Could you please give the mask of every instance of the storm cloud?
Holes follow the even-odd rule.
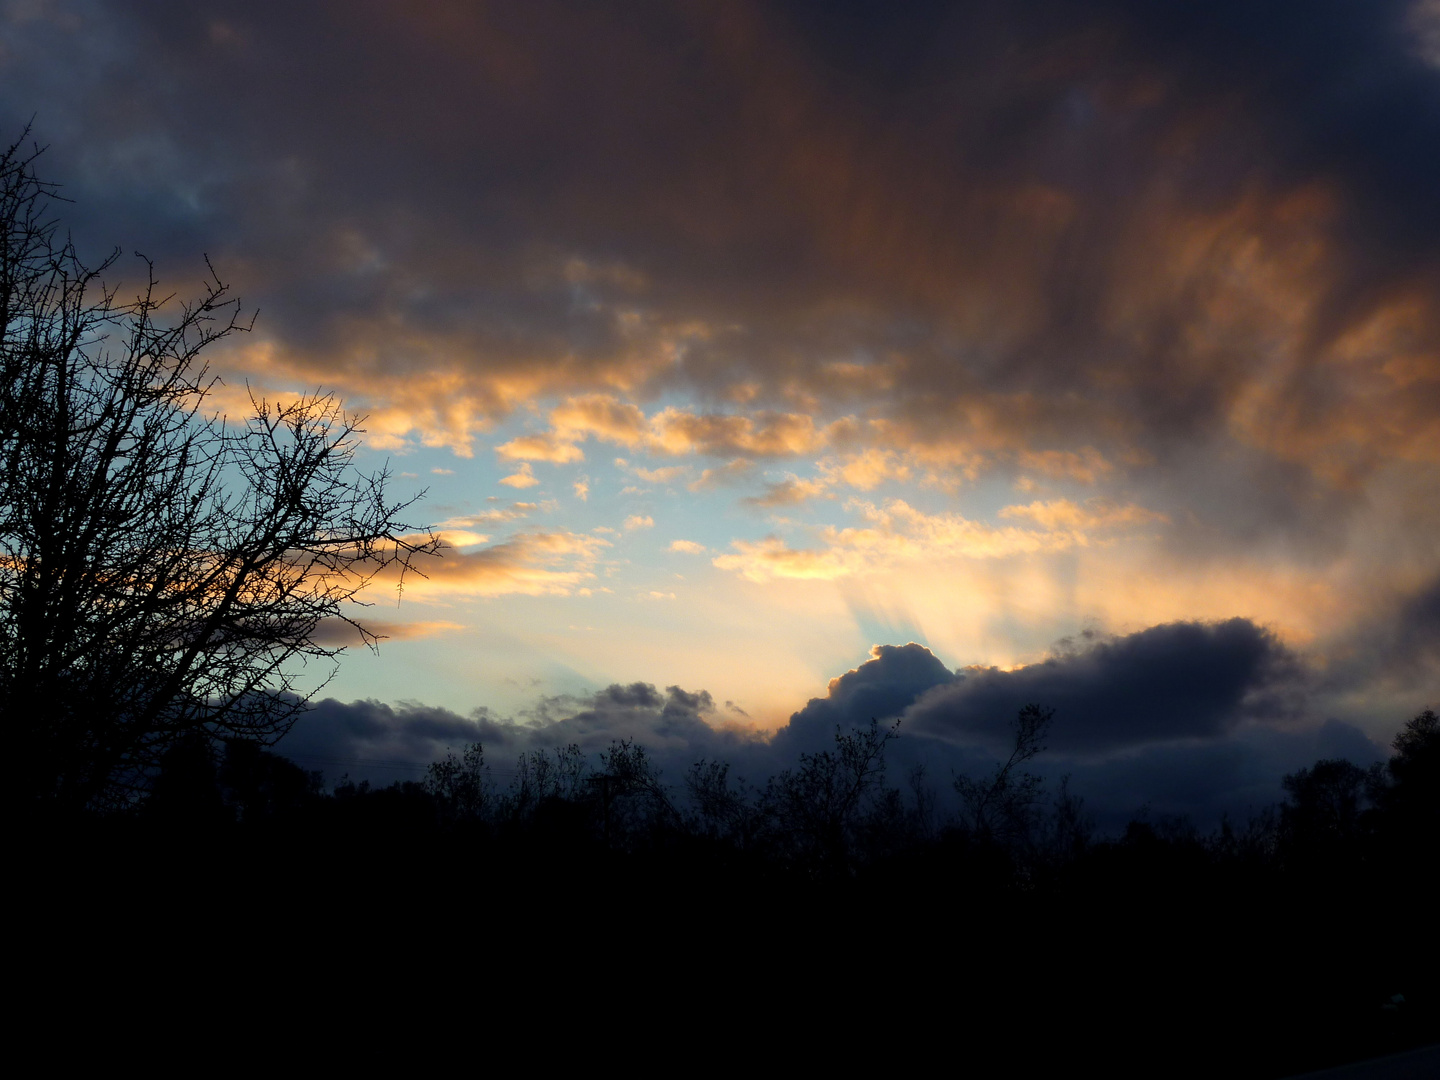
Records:
[[[422,778],[429,763],[479,742],[493,770],[503,782],[520,754],[575,745],[593,761],[619,739],[643,744],[671,783],[679,784],[687,767],[702,758],[727,760],[738,767],[765,770],[765,741],[744,729],[726,726],[727,710],[717,708],[707,691],[691,693],[673,685],[662,691],[647,683],[627,685],[615,684],[591,694],[541,698],[529,712],[517,718],[500,717],[481,707],[467,716],[413,702],[393,706],[371,700],[343,703],[332,698],[315,703],[277,745],[277,750],[309,769],[320,769],[332,783],[343,775],[382,784]]]
[[[848,5],[642,5],[638,11],[552,2],[496,7],[192,3],[131,6],[78,2],[12,7],[4,25],[11,130],[36,112],[90,239],[105,246],[134,233],[168,264],[206,248],[265,312],[269,375],[320,374],[396,411],[389,421],[465,448],[481,425],[529,397],[628,387],[641,402],[670,387],[697,394],[700,411],[735,409],[734,385],[747,384],[746,405],[792,413],[805,400],[836,416],[869,405],[868,443],[1014,460],[1024,450],[1096,448],[1109,462],[1227,436],[1331,480],[1361,477],[1385,458],[1435,455],[1420,435],[1437,417],[1435,293],[1440,282],[1440,216],[1433,195],[1440,149],[1440,74],[1420,49],[1409,5],[1099,3]],[[1403,371],[1366,352],[1386,335],[1412,359]],[[700,453],[734,454],[731,441],[701,442]],[[877,412],[875,386],[892,388]]]
[[[915,732],[944,740],[1004,742],[1010,721],[1027,702],[1054,709],[1057,717],[1048,741],[1055,751],[1072,753],[1105,752],[1152,742],[1185,739],[1213,739],[1229,734],[1247,719],[1285,720],[1304,673],[1300,663],[1274,636],[1246,619],[1233,619],[1219,624],[1181,623],[1158,626],[1119,639],[1084,642],[1040,663],[1009,671],[992,668],[967,668],[957,680],[923,694],[903,715]]]

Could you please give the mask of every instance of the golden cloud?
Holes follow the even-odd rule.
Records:
[[[500,479],[498,483],[518,489],[522,489],[538,485],[540,481],[534,476],[532,467],[528,461],[522,461],[517,472]]]
[[[425,576],[409,575],[404,580],[404,598],[435,602],[461,596],[542,595],[570,595],[585,581],[594,577],[593,564],[609,542],[599,537],[567,532],[536,532],[522,534],[478,551],[462,551],[442,539],[437,555],[417,561],[416,568]],[[387,570],[376,583],[396,584],[395,572]]]
[[[1075,531],[1114,529],[1149,524],[1165,524],[1170,520],[1166,515],[1131,504],[1118,505],[1102,500],[1090,500],[1082,505],[1066,499],[1036,501],[1026,505],[1012,505],[1001,509],[998,516],[1008,519],[1028,519],[1048,531]]]
[[[688,485],[690,492],[698,492],[713,487],[736,482],[748,475],[754,469],[754,463],[748,459],[738,458],[720,466],[703,470],[700,476]]]
[[[851,498],[845,505],[867,524],[860,527],[826,527],[818,533],[824,547],[816,549],[792,549],[776,536],[756,542],[734,540],[735,553],[718,556],[712,562],[719,568],[735,571],[758,583],[775,578],[836,579],[902,563],[1007,558],[1012,556],[1054,553],[1091,544],[1087,530],[1115,530],[1164,521],[1164,516],[1135,506],[1115,506],[1099,503],[1082,507],[1064,500],[1008,508],[1001,516],[1030,518],[1042,527],[1038,530],[1007,526],[998,527],[950,513],[928,514],[897,498],[882,505]]]
[[[584,452],[573,443],[561,440],[552,434],[520,436],[494,448],[501,458],[512,460],[543,461],[555,464],[565,464],[584,460]]]

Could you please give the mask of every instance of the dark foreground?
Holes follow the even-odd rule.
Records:
[[[1440,1043],[1440,934],[1437,930],[1434,723],[1398,769],[1360,781],[1324,762],[1287,781],[1286,803],[1244,827],[1201,836],[1181,822],[1134,822],[1122,836],[1098,840],[1060,811],[1034,817],[1027,833],[928,819],[881,784],[852,818],[834,814],[836,787],[798,769],[783,785],[705,807],[703,783],[684,798],[612,755],[600,777],[516,794],[467,787],[439,768],[427,782],[376,790],[346,784],[326,795],[294,765],[255,749],[236,749],[200,782],[160,784],[146,810],[28,827],[12,849],[20,904],[14,982],[50,1016],[91,1017],[77,1029],[95,1037],[132,1012],[155,1024],[199,1023],[224,1043],[239,1026],[261,1039],[278,1029],[348,1047],[394,1040],[483,1063],[496,1053],[667,1070],[765,1058],[792,1069],[828,1066],[935,1067],[984,1075],[1084,1068],[1107,1075],[1280,1077]]]

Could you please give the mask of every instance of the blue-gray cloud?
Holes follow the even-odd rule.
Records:
[[[1304,671],[1299,661],[1270,633],[1250,621],[1238,618],[1219,623],[1182,622],[1157,626],[1128,636],[1084,642],[1044,661],[1011,671],[990,668],[967,668],[960,678],[924,693],[905,713],[906,722],[917,734],[965,743],[1004,741],[1008,723],[1023,705],[1034,702],[1055,710],[1057,717],[1048,743],[1059,753],[1109,752],[1146,743],[1182,739],[1214,739],[1230,733],[1246,718],[1288,719]]]
[[[899,719],[901,736],[889,749],[892,784],[921,765],[944,807],[955,774],[982,775],[1003,755],[1009,723],[1020,705],[1032,700],[1056,709],[1048,750],[1033,765],[1053,782],[1066,775],[1104,828],[1119,827],[1135,813],[1183,814],[1208,827],[1226,813],[1240,818],[1278,800],[1280,777],[1322,757],[1344,757],[1364,765],[1384,757],[1384,751],[1356,727],[1333,719],[1320,723],[1288,714],[1302,683],[1300,662],[1261,628],[1241,619],[1216,624],[1169,624],[1115,639],[1087,638],[1063,644],[1052,659],[1011,672],[973,668],[952,672],[923,645],[876,646],[869,660],[830,681],[826,696],[810,700],[771,740],[716,725],[724,719],[708,692],[638,683],[610,686],[592,694],[543,698],[521,718],[501,718],[481,708],[468,716],[420,705],[325,700],[308,712],[277,748],[310,768],[322,768],[333,782],[343,773],[380,783],[419,778],[428,762],[478,741],[502,783],[521,753],[575,744],[593,761],[616,740],[631,739],[646,746],[668,782],[679,786],[689,765],[702,758],[729,761],[738,775],[758,784],[795,763],[799,755],[828,748],[835,731]]]

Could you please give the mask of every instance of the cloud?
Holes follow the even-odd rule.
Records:
[[[824,481],[805,480],[792,476],[782,481],[767,483],[765,495],[742,498],[742,503],[757,508],[766,509],[800,504],[825,493],[828,486]]]
[[[654,524],[653,516],[645,515],[630,515],[624,521],[623,528],[627,531],[633,531],[643,529],[653,528]]]
[[[617,468],[626,470],[647,483],[662,484],[668,484],[687,474],[690,469],[686,466],[668,466],[655,469],[650,469],[632,464],[624,458],[616,458],[614,463]]]
[[[420,601],[467,596],[537,595],[570,595],[586,580],[594,577],[593,564],[609,542],[599,537],[563,532],[526,532],[479,550],[462,551],[443,537],[437,555],[416,561],[416,569],[425,576],[409,575],[404,580],[404,597]],[[379,576],[379,585],[394,585],[399,582],[392,568]]]
[[[462,529],[442,529],[436,529],[436,534],[446,543],[452,547],[457,548],[472,546],[488,542],[490,538],[487,534],[481,534]]]
[[[466,632],[469,628],[459,623],[440,621],[423,621],[399,623],[364,618],[356,620],[371,634],[379,638],[392,641],[409,640],[440,635]],[[316,644],[328,647],[353,647],[367,644],[361,634],[347,621],[336,618],[323,620],[309,639]]]
[[[479,708],[468,716],[412,703],[322,701],[303,717],[277,748],[334,779],[343,772],[381,782],[421,776],[424,765],[449,751],[480,741],[500,783],[507,782],[515,754],[573,744],[594,758],[617,739],[633,739],[646,746],[674,785],[700,757],[728,761],[753,783],[795,765],[799,755],[831,747],[835,732],[900,718],[900,736],[888,752],[892,784],[912,766],[924,764],[943,806],[948,802],[951,772],[984,774],[1003,750],[1011,707],[1033,694],[1050,695],[1057,710],[1049,750],[1031,765],[1053,782],[1065,774],[1105,829],[1119,829],[1136,813],[1187,814],[1202,828],[1214,827],[1223,812],[1242,819],[1280,798],[1280,777],[1321,757],[1345,757],[1363,765],[1384,758],[1383,749],[1354,726],[1335,720],[1298,723],[1254,705],[1290,678],[1283,670],[1294,662],[1257,627],[1237,619],[1229,623],[1156,626],[1128,637],[1063,643],[1052,660],[1003,673],[978,667],[952,671],[920,643],[874,646],[867,661],[829,681],[825,696],[813,698],[768,740],[742,723],[746,712],[729,700],[718,710],[710,693],[642,683],[614,684],[592,693],[543,697],[512,720]]]
[[[821,460],[819,467],[826,481],[831,484],[842,483],[862,491],[870,491],[887,480],[906,481],[912,476],[913,469],[904,456],[892,450],[871,448],[860,453]]]
[[[754,463],[748,459],[738,457],[724,465],[703,470],[700,477],[687,486],[691,492],[698,492],[722,485],[736,483],[748,476],[753,471]]]
[[[545,438],[566,444],[589,437],[658,454],[683,455],[783,457],[811,453],[825,445],[826,437],[809,415],[761,410],[749,415],[733,413],[698,413],[690,409],[670,406],[648,418],[640,408],[609,395],[597,394],[571,398],[550,413],[553,430]]]
[[[331,783],[344,773],[385,785],[397,779],[419,779],[430,762],[479,741],[497,781],[508,783],[518,754],[575,744],[598,766],[597,755],[619,739],[640,741],[663,770],[663,780],[678,785],[689,765],[700,758],[725,759],[751,771],[765,756],[765,742],[746,728],[723,722],[708,691],[688,692],[675,685],[661,691],[651,684],[615,684],[590,694],[544,697],[517,719],[501,718],[482,708],[465,717],[448,710],[408,702],[393,707],[374,701],[323,700],[307,711],[276,748],[309,768],[322,768]]]
[[[643,412],[637,405],[620,401],[613,396],[595,394],[571,398],[550,413],[550,420],[557,438],[581,439],[591,437],[626,446],[641,445],[645,439],[648,426]]]
[[[671,542],[668,550],[676,552],[691,554],[702,554],[706,552],[706,547],[699,543],[692,541],[679,539]]]
[[[812,698],[776,736],[777,745],[806,750],[828,743],[836,727],[844,730],[867,725],[871,720],[886,721],[899,717],[926,691],[952,683],[957,678],[924,646],[912,642],[902,646],[876,645],[870,649],[870,659],[844,674],[830,679],[825,698]]]
[[[1085,447],[1078,451],[1042,450],[1021,450],[1017,456],[1017,462],[1022,468],[1034,470],[1050,477],[1071,479],[1087,484],[1094,484],[1114,469],[1094,447]]]
[[[904,715],[915,732],[937,738],[1003,744],[1009,723],[1023,705],[1034,702],[1057,711],[1049,743],[1058,752],[1093,753],[1164,741],[1217,738],[1233,732],[1243,721],[1258,716],[1281,721],[1289,714],[1304,672],[1298,659],[1270,633],[1244,618],[1212,624],[1185,622],[1162,625],[1115,639],[1085,640],[1042,662],[1009,671],[992,668],[966,668],[959,679],[924,694]]]
[[[866,523],[858,527],[825,527],[818,532],[824,547],[813,549],[792,549],[778,536],[754,542],[734,540],[735,553],[716,557],[713,564],[757,582],[778,578],[834,580],[902,562],[949,559],[996,559],[1014,556],[1055,553],[1091,543],[1086,529],[1116,529],[1161,520],[1160,516],[1135,508],[1093,508],[1087,512],[1067,502],[1020,508],[1009,516],[1033,518],[1044,527],[1040,530],[993,526],[955,514],[928,514],[897,498],[880,505],[852,498],[845,505]]]
[[[539,461],[561,464],[584,461],[584,452],[573,443],[560,440],[552,434],[520,436],[494,448],[501,458],[510,460]]]
[[[588,501],[589,487],[589,482],[588,478],[582,478],[575,481],[573,485],[574,494],[577,499],[583,502]]]
[[[528,461],[523,461],[515,473],[502,478],[497,482],[518,489],[522,489],[538,485],[540,481],[534,476],[532,467]]]
[[[1065,498],[1051,501],[1038,501],[1025,505],[1014,505],[1000,509],[1000,517],[1008,519],[1028,519],[1047,531],[1091,531],[1151,524],[1168,524],[1170,519],[1165,515],[1133,505],[1116,506],[1103,500],[1092,500],[1081,506]]]
[[[1192,446],[1235,439],[1338,483],[1355,483],[1391,459],[1434,463],[1437,214],[1430,193],[1438,152],[1431,3],[1382,2],[1313,11],[1293,0],[1251,19],[1233,1],[1159,12],[1121,0],[1074,10],[1034,0],[1000,13],[968,2],[903,15],[867,7],[825,22],[793,9],[741,4],[639,26],[599,11],[571,24],[546,2],[515,11],[354,12],[342,37],[326,37],[327,15],[249,4],[226,42],[183,5],[100,6],[59,45],[44,18],[5,25],[11,127],[44,101],[57,133],[50,157],[75,195],[81,239],[119,228],[153,234],[163,264],[225,238],[221,261],[266,313],[261,330],[229,366],[283,383],[332,385],[368,409],[374,446],[434,445],[469,454],[474,437],[517,408],[558,399],[550,454],[587,436],[675,453],[811,454],[822,442],[811,405],[833,421],[856,403],[938,453],[1098,483],[1143,456],[1170,461]],[[732,403],[734,415],[681,406],[647,417],[640,406],[669,391]],[[55,50],[87,43],[86,79],[60,80]],[[329,40],[333,64],[306,63],[319,39]]]
[[[489,525],[523,519],[532,511],[538,508],[534,503],[517,502],[508,507],[498,507],[472,514],[449,518],[434,527],[439,530],[454,529],[465,529],[480,525]]]

